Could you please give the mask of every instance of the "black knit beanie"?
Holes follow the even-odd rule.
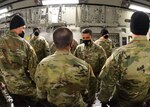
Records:
[[[36,30],[37,31],[40,33],[40,29],[36,27],[34,28],[33,29],[33,34]]]
[[[138,11],[134,13],[131,17],[130,29],[133,34],[140,35],[146,35],[149,29],[149,18],[147,14],[143,12],[139,11]]]
[[[106,30],[105,28],[101,30],[101,34],[102,36],[108,34],[109,33],[107,29]]]
[[[10,23],[10,30],[20,27],[25,25],[25,21],[24,20],[21,16],[17,15],[15,15],[12,19]]]

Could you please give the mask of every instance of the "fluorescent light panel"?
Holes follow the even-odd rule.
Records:
[[[0,15],[0,19],[1,19],[7,16],[5,14],[1,14],[3,15]]]
[[[58,4],[78,4],[79,2],[79,0],[42,0],[42,4],[45,5]]]
[[[10,16],[12,14],[7,13],[5,14],[0,15],[0,19],[7,17],[5,16]]]
[[[148,13],[150,13],[150,9],[148,8],[137,5],[133,4],[130,4],[129,9],[137,10],[138,11],[142,11]]]
[[[8,9],[6,8],[2,8],[4,9],[0,9],[0,14],[2,14],[8,12]]]

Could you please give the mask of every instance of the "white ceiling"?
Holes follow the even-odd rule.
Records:
[[[150,6],[150,0],[80,0],[80,3],[92,4],[105,5],[119,6],[120,7],[122,6],[122,2],[125,1],[135,2],[143,5]],[[17,9],[21,8],[34,6],[39,5],[38,2],[39,1],[40,3],[40,0],[0,0],[0,7],[9,6],[13,8],[11,9]]]

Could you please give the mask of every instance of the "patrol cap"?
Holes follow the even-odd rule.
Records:
[[[107,29],[103,28],[101,31],[101,35],[105,35],[109,33]]]
[[[38,31],[40,34],[40,29],[38,27],[34,27],[36,28],[33,28],[33,32]]]
[[[139,11],[136,11],[136,13],[135,11],[131,17],[130,29],[133,34],[140,35],[146,35],[149,29],[149,18],[147,14],[143,12]]]
[[[23,18],[19,15],[15,15],[12,19],[10,23],[10,30],[15,29],[17,28],[25,25],[25,22]]]

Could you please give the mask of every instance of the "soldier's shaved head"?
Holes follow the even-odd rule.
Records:
[[[65,27],[59,27],[61,28],[58,28],[54,31],[53,36],[53,40],[56,46],[56,48],[61,49],[63,49],[70,45],[70,47],[73,40],[73,34],[71,30]]]

